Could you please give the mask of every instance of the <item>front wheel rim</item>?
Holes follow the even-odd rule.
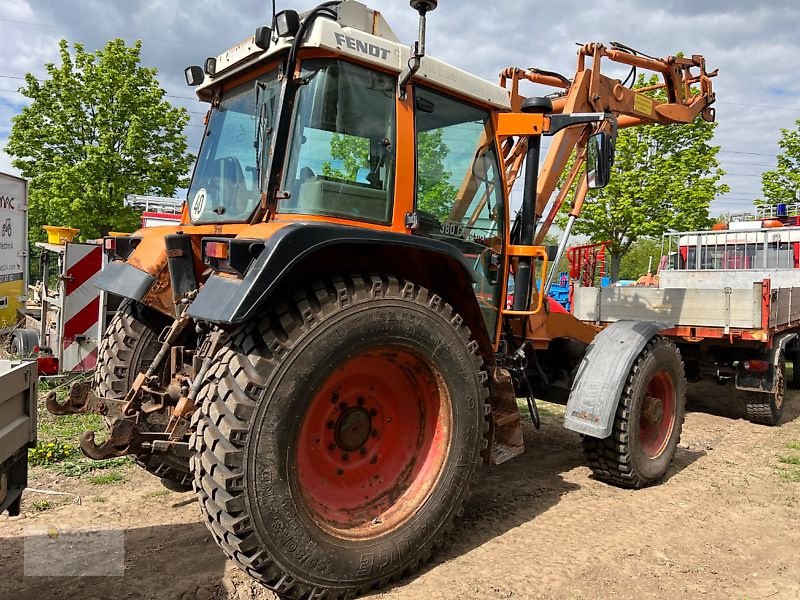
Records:
[[[450,446],[452,433],[452,404],[442,376],[430,362],[409,349],[385,346],[362,353],[341,363],[325,380],[310,402],[302,420],[297,440],[295,482],[307,511],[316,524],[332,535],[347,539],[361,539],[380,535],[396,528],[413,517],[432,493],[441,475]]]
[[[639,428],[639,438],[642,450],[648,458],[655,459],[662,455],[668,446],[674,426],[677,401],[675,387],[671,376],[665,371],[659,371],[650,380],[644,393],[641,410]]]

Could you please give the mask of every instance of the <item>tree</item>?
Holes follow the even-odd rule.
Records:
[[[575,233],[589,236],[592,242],[610,241],[609,250],[611,257],[610,275],[614,281],[619,277],[622,256],[642,237],[660,237],[665,231],[703,228],[709,224],[709,204],[717,195],[728,191],[728,186],[718,183],[723,174],[716,157],[720,147],[710,144],[717,123],[707,123],[699,117],[693,123],[676,125],[650,125],[621,130],[616,138],[614,163],[610,184],[601,190],[591,190],[574,229]],[[659,82],[655,76],[648,80],[640,76],[635,87],[649,86]],[[663,90],[645,93],[660,100],[666,99]],[[562,214],[561,223],[565,222],[567,216]]]
[[[775,170],[767,171],[762,174],[762,188],[765,198],[756,204],[766,204],[789,203],[795,200],[797,191],[800,190],[800,118],[795,123],[797,128],[793,131],[785,128],[781,128],[781,137],[777,145],[784,151],[777,156],[777,166]]]
[[[654,275],[658,269],[661,252],[661,244],[660,240],[652,238],[641,238],[634,242],[631,246],[627,253],[622,257],[618,275],[620,279],[636,279],[648,273],[648,266]]]
[[[126,193],[172,196],[176,189],[188,185],[186,175],[192,162],[183,131],[189,117],[186,109],[174,107],[164,99],[165,95],[156,78],[157,70],[139,66],[141,41],[128,48],[120,38],[107,43],[104,48],[93,53],[86,52],[81,44],[75,44],[73,57],[65,40],[60,41],[61,65],[46,64],[48,79],[39,81],[28,73],[21,92],[33,101],[15,118],[6,151],[15,158],[13,163],[29,181],[29,220],[33,239],[41,236],[41,224],[79,227],[83,238],[93,238],[113,230],[129,231],[138,228],[138,214],[132,209],[123,206]]]
[[[443,138],[443,128],[417,133],[417,151],[418,171],[417,176],[418,208],[434,215],[440,220],[446,220],[457,194],[457,188],[449,183],[452,174],[444,169],[444,162],[450,151]],[[354,181],[361,170],[370,168],[369,139],[335,133],[331,138],[331,161],[323,162],[323,175]],[[334,168],[334,161],[339,164]]]

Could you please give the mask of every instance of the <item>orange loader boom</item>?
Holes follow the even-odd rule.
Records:
[[[612,113],[617,119],[604,121],[599,130],[631,127],[640,125],[690,123],[699,115],[713,123],[716,113],[711,106],[715,99],[711,79],[719,71],[707,72],[704,56],[694,54],[691,58],[671,56],[660,59],[647,56],[613,41],[610,48],[598,43],[586,44],[579,49],[577,71],[572,81],[556,73],[532,68],[526,70],[511,67],[500,74],[500,85],[510,89],[512,111],[519,111],[524,97],[519,92],[520,81],[527,81],[560,89],[552,99],[553,109],[551,114],[565,114],[595,112]],[[540,245],[583,168],[586,160],[586,145],[589,135],[598,130],[596,126],[588,125],[582,128],[574,127],[564,129],[554,136],[538,178],[535,219],[539,221],[574,151],[576,158],[536,235],[535,244]],[[663,77],[663,83],[633,90],[620,81],[601,74],[603,58],[631,67],[631,75],[634,80],[637,68],[657,73]],[[527,137],[507,138],[503,150],[509,196],[518,177],[527,149]],[[579,215],[589,187],[584,177],[576,189],[569,215],[573,222]],[[642,93],[664,88],[668,101],[660,102]]]

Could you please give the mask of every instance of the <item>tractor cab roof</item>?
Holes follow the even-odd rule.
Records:
[[[410,57],[410,48],[400,42],[381,14],[354,0],[344,0],[336,9],[338,19],[316,18],[304,38],[301,48],[314,48],[328,51],[359,62],[400,73],[407,64]],[[427,55],[413,80],[417,82],[428,82],[434,86],[500,109],[510,109],[509,92],[504,88]],[[289,49],[294,41],[292,37],[274,37],[266,52],[256,45],[255,36],[252,36],[217,56],[213,76],[206,74],[204,82],[197,88],[198,97],[209,102],[220,82],[254,69]]]

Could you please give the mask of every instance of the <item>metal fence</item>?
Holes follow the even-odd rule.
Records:
[[[663,236],[660,270],[732,270],[755,269],[797,269],[800,256],[800,227],[784,227],[744,231],[701,231],[668,233]]]

